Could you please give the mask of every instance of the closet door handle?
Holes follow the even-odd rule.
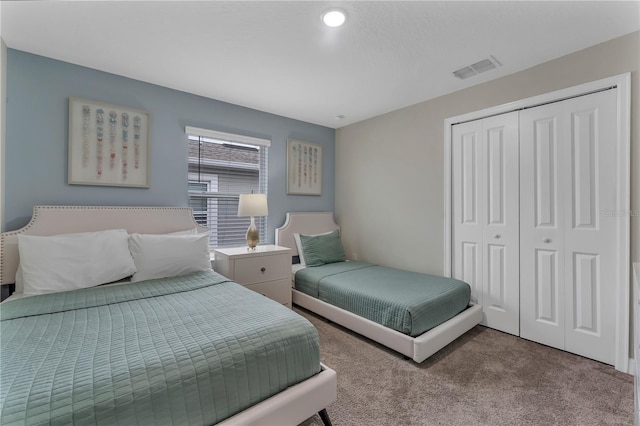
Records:
[[[543,241],[543,243],[547,243],[547,244],[552,242],[553,241],[549,238],[545,238],[541,241]]]
[[[500,234],[496,234],[495,233],[494,238],[497,239],[501,238],[501,235]]]

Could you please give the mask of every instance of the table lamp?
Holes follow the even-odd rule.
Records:
[[[255,216],[267,216],[268,212],[267,199],[266,194],[240,194],[238,210],[238,217],[246,217],[250,216],[251,222],[246,234],[247,243],[249,250],[255,250],[255,248],[259,242],[259,231],[255,224]]]

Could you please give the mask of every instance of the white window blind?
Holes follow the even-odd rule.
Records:
[[[199,224],[209,227],[210,233],[210,245],[216,247],[238,246],[246,244],[245,234],[250,222],[250,218],[237,216],[237,212],[240,194],[259,193],[267,194],[267,164],[269,140],[267,140],[197,128],[187,127],[188,141],[188,188],[190,205]],[[256,217],[256,224],[260,231],[260,241],[266,241],[267,217]]]

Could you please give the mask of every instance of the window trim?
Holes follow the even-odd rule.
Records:
[[[237,134],[216,131],[214,130],[185,126],[185,133],[189,135],[209,138],[236,143],[243,143],[247,144],[267,147],[271,147],[271,140]]]

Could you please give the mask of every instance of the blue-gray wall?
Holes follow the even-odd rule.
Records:
[[[238,106],[12,49],[7,50],[6,156],[4,230],[13,230],[25,225],[30,219],[34,205],[120,205],[187,206],[187,149],[185,125],[269,139],[273,142],[269,152],[268,198],[269,202],[268,242],[274,242],[274,228],[283,225],[286,211],[334,211],[334,129],[316,125]],[[79,97],[149,111],[151,115],[151,180],[149,189],[67,185],[68,97]],[[323,196],[295,196],[286,194],[286,138],[293,138],[323,145]]]

